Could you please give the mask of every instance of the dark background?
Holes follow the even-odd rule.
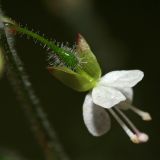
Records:
[[[75,160],[133,160],[137,159],[148,160],[159,160],[160,144],[160,120],[159,115],[160,109],[159,100],[160,60],[160,27],[159,23],[160,17],[160,2],[157,1],[115,0],[108,1],[88,0],[1,0],[1,7],[6,15],[23,25],[27,25],[29,29],[33,29],[43,34],[60,42],[64,42],[68,41],[71,45],[75,42],[76,34],[79,32],[87,39],[101,66],[104,74],[112,70],[129,69],[139,69],[144,71],[145,75],[144,79],[139,85],[135,87],[135,95],[134,104],[142,109],[146,110],[151,113],[153,120],[145,123],[137,116],[129,112],[127,113],[130,117],[140,129],[150,135],[149,143],[137,145],[131,143],[118,124],[112,118],[112,128],[110,132],[102,137],[96,138],[90,135],[83,124],[82,111],[82,105],[86,93],[78,93],[63,85],[49,74],[46,69],[46,51],[37,45],[23,37],[16,40],[16,44],[19,55],[23,61],[27,72],[37,94],[41,100],[49,119],[57,131],[60,139],[71,158]],[[30,159],[39,160],[43,159],[42,154],[31,132],[20,105],[8,81],[4,75],[0,82],[0,147],[12,150]]]

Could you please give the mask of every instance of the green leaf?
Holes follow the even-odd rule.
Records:
[[[89,75],[84,72],[85,71],[79,70],[79,73],[77,73],[71,70],[66,67],[48,67],[48,69],[50,73],[64,84],[73,89],[77,91],[78,91],[82,92],[87,91],[91,89],[95,86],[96,82],[92,77],[88,76]]]
[[[91,50],[88,44],[82,35],[78,34],[77,43],[77,47],[76,49],[78,54],[82,61],[81,66],[83,70],[96,80],[98,80],[101,76],[101,69],[98,62],[97,61],[96,57],[95,56]]]

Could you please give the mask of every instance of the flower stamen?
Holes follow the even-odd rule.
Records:
[[[151,115],[147,112],[141,110],[136,107],[132,106],[131,105],[130,109],[141,117],[144,121],[148,121],[152,120],[152,119]]]
[[[120,125],[122,128],[126,133],[129,137],[133,143],[139,143],[139,140],[137,135],[133,133],[131,129],[129,129],[129,128],[120,118],[113,109],[109,109],[109,111],[112,115],[117,121]]]
[[[149,137],[147,134],[140,132],[137,128],[130,120],[120,109],[116,108],[115,108],[117,112],[121,115],[128,124],[132,130],[136,133],[137,137],[138,137],[139,143],[143,143],[148,141]]]
[[[142,143],[148,141],[149,138],[147,134],[143,133],[140,132],[135,126],[122,111],[117,108],[115,108],[115,109],[125,121],[125,122],[119,117],[113,109],[109,109],[110,112],[120,125],[126,133],[130,138],[133,143]],[[128,124],[129,126],[126,125]]]
[[[132,123],[128,117],[118,108],[115,107],[115,109],[123,118],[128,124],[133,131],[137,134],[139,134],[140,133],[136,126]]]

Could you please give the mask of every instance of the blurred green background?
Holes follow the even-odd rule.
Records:
[[[156,1],[120,0],[101,1],[95,0],[1,0],[1,7],[7,16],[12,18],[21,24],[26,25],[30,28],[45,34],[49,38],[53,38],[60,42],[64,42],[68,41],[71,45],[75,42],[76,34],[80,33],[86,38],[95,54],[102,68],[104,74],[112,70],[129,69],[139,69],[144,71],[145,75],[144,79],[139,85],[135,87],[135,95],[134,104],[142,109],[150,112],[153,118],[151,122],[145,123],[138,117],[130,112],[127,113],[139,128],[150,135],[150,141],[145,144],[136,145],[131,143],[118,124],[112,118],[112,128],[110,132],[99,138],[95,138],[89,134],[83,123],[82,112],[82,104],[86,93],[78,93],[63,85],[49,74],[46,69],[47,64],[46,59],[46,51],[31,41],[33,40],[28,40],[23,37],[16,40],[16,44],[19,55],[23,61],[27,72],[36,92],[39,97],[50,120],[57,132],[60,139],[64,146],[66,151],[73,160],[133,160],[137,159],[146,160],[158,160],[160,151],[160,120],[159,116],[160,108],[159,101],[160,59],[160,27],[159,23],[160,17],[160,2]],[[42,154],[30,130],[30,128],[19,103],[16,99],[15,95],[5,75],[0,80],[0,149],[9,149],[26,157],[33,160],[42,160]]]

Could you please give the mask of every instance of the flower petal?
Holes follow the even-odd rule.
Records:
[[[99,83],[100,84],[106,86],[110,86],[120,88],[130,88],[134,86],[140,81],[141,81],[144,75],[144,73],[142,71],[138,70],[133,70],[127,71],[123,70],[121,71],[114,71],[107,74],[102,77]]]
[[[111,124],[110,123],[110,118],[108,114],[105,110],[105,109],[101,107],[94,104],[92,100],[91,94],[88,94],[85,98],[85,100],[83,106],[83,116],[84,122],[90,133],[94,136],[100,136],[109,131],[110,129]]]
[[[125,101],[121,102],[118,104],[117,105],[118,108],[126,110],[126,109],[130,109],[132,101],[133,101],[133,89],[131,88],[119,88],[120,91],[125,95],[127,99]]]
[[[121,102],[118,104],[113,107],[116,107],[120,109],[125,110],[126,110],[130,109],[131,105],[130,101],[126,100],[126,101]]]
[[[128,100],[132,102],[133,98],[133,89],[131,88],[118,88],[118,90],[122,92]]]
[[[94,88],[92,92],[92,96],[93,100],[94,103],[105,108],[110,108],[122,101],[126,100],[125,96],[118,90],[114,88],[101,86],[98,86]]]

